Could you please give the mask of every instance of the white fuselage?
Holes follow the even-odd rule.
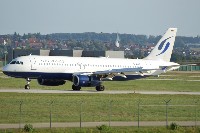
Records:
[[[154,60],[134,59],[129,59],[109,58],[101,57],[97,58],[91,57],[75,57],[53,56],[35,56],[32,55],[28,56],[19,57],[13,60],[13,61],[17,61],[13,64],[11,63],[4,67],[2,71],[10,73],[10,76],[17,77],[28,78],[26,77],[33,78],[39,78],[37,77],[44,75],[42,74],[50,75],[49,77],[56,78],[54,77],[59,78],[56,74],[62,74],[61,78],[64,79],[68,80],[69,76],[62,76],[65,75],[72,75],[76,73],[91,73],[100,71],[101,72],[105,71],[105,73],[109,73],[109,71],[115,69],[121,71],[121,69],[123,73],[127,75],[131,75],[135,74],[138,75],[142,74],[138,71],[143,71],[143,74],[148,75],[157,75],[164,72],[159,68],[162,66],[168,66],[172,65],[172,62],[167,62]],[[133,67],[134,71],[124,71],[124,69],[132,69]],[[147,70],[149,71],[144,71]]]

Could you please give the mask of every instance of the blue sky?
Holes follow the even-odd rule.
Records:
[[[12,34],[15,32],[22,34],[25,33],[35,33],[40,32],[41,34],[58,33],[73,33],[94,32],[113,33],[115,32],[131,34],[160,35],[164,33],[169,27],[177,27],[178,31],[177,35],[182,36],[195,36],[200,35],[200,0],[0,0],[0,34]]]

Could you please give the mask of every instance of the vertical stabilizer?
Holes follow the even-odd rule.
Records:
[[[143,59],[154,60],[161,60],[169,62],[171,57],[172,52],[175,40],[176,32],[177,32],[177,28],[169,28],[163,36],[159,41],[155,47],[149,55],[145,58]]]

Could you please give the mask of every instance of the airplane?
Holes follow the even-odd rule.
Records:
[[[102,83],[103,81],[108,80],[118,81],[121,80],[131,80],[141,78],[143,78],[154,75],[159,75],[168,71],[176,67],[176,68],[180,66],[179,64],[174,62],[170,62],[170,60],[174,44],[177,28],[169,28],[163,36],[156,45],[150,54],[146,57],[142,59],[134,59],[98,57],[77,57],[55,56],[41,56],[35,55],[23,56],[13,59],[10,63],[3,67],[3,73],[9,76],[17,78],[22,78],[26,79],[27,83],[25,86],[25,89],[30,89],[30,83],[31,79],[36,79],[40,85],[53,86],[63,85],[67,81],[71,81],[73,84],[71,89],[79,91],[83,87],[95,87],[97,91],[104,91],[105,87]]]

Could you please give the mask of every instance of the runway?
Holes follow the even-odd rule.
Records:
[[[11,93],[30,93],[47,94],[145,94],[149,95],[152,94],[159,95],[163,94],[174,95],[200,95],[200,92],[181,92],[165,91],[143,91],[121,90],[123,91],[115,90],[98,91],[94,90],[83,90],[79,91],[65,90],[49,90],[33,89],[28,90],[22,89],[0,89],[0,93],[4,92]]]

